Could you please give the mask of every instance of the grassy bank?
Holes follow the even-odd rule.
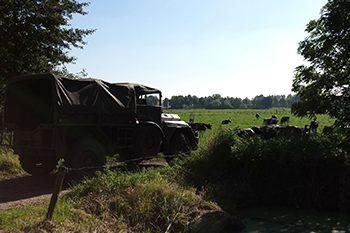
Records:
[[[49,199],[32,205],[16,208],[0,212],[0,231],[9,232],[192,232],[199,217],[214,211],[223,211],[220,207],[213,202],[206,201],[204,197],[196,193],[195,189],[183,182],[182,167],[174,166],[151,167],[132,171],[111,170],[107,169],[98,173],[96,177],[85,180],[78,184],[71,187],[68,192],[61,197],[57,205],[52,221],[44,221],[48,209]]]

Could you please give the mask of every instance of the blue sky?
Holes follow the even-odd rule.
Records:
[[[85,38],[87,44],[83,50],[73,49],[69,53],[77,58],[76,64],[66,65],[70,72],[75,73],[85,68],[89,76],[111,82],[122,82],[139,83],[160,89],[165,97],[177,95],[194,95],[201,97],[219,94],[224,97],[252,98],[261,94],[265,96],[274,95],[291,94],[294,68],[304,63],[303,57],[297,54],[298,43],[308,36],[305,32],[306,24],[311,20],[319,18],[321,9],[328,0],[270,0],[266,1],[256,0],[247,1],[229,0],[105,0],[91,0],[90,6],[84,9],[89,12],[86,16],[75,15],[71,23],[71,27],[86,29],[98,29],[95,33]]]

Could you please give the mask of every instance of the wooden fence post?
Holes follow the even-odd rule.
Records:
[[[59,193],[61,190],[65,174],[66,168],[64,167],[59,167],[56,179],[53,193],[51,199],[48,211],[46,216],[46,220],[52,220],[53,213],[58,199]]]

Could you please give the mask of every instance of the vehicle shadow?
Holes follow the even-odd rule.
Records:
[[[30,175],[23,177],[8,180],[0,181],[0,204],[9,202],[20,201],[20,200],[32,198],[44,195],[53,194],[54,188],[56,182],[57,172],[46,175],[40,176],[30,176]],[[75,175],[70,173],[66,173],[65,177],[61,191],[65,190],[81,181],[80,179],[76,179]],[[168,164],[164,161],[143,161],[137,165],[137,169],[158,166],[165,166]],[[131,168],[127,166],[118,166],[118,170],[132,171],[135,167]]]
[[[53,173],[48,175],[40,176],[27,176],[8,180],[0,181],[0,203],[11,202],[43,195],[48,194],[52,194],[54,189],[55,182],[57,173]],[[67,182],[64,182],[62,189],[66,189],[68,186]]]

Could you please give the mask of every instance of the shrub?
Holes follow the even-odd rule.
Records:
[[[350,171],[347,150],[341,147],[342,142],[322,135],[290,140],[264,140],[258,137],[246,138],[239,138],[235,132],[230,130],[218,133],[206,142],[204,147],[183,163],[188,170],[187,177],[194,185],[208,193],[208,197],[214,198],[223,206],[229,206],[233,202],[239,208],[260,205],[279,206],[312,209],[325,210],[338,210],[350,212],[349,200],[350,196]]]
[[[0,180],[10,179],[13,178],[21,176],[23,176],[25,173],[21,166],[17,155],[14,155],[12,151],[2,151],[0,154]]]
[[[173,169],[167,166],[166,168],[152,168],[141,170],[133,174],[119,171],[113,172],[107,170],[99,174],[99,176],[90,180],[86,180],[82,183],[74,187],[72,191],[65,198],[74,204],[75,208],[79,208],[83,207],[85,212],[108,222],[119,222],[113,227],[108,228],[116,232],[124,230],[123,227],[127,227],[131,232],[165,232],[170,225],[173,232],[185,232],[188,226],[188,222],[200,213],[203,209],[210,209],[210,204],[206,203],[194,190],[182,187],[168,179],[169,172]]]

